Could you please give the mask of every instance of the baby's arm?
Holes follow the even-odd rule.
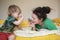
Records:
[[[20,27],[20,23],[21,23],[23,19],[23,15],[22,17],[21,15],[19,20],[13,22],[13,24],[17,25],[18,30],[19,29],[23,29]]]
[[[21,28],[19,24],[17,27],[17,28],[21,30],[22,30],[22,26]]]
[[[23,18],[23,16],[21,16],[21,17],[18,21],[14,21],[13,24],[18,25],[22,22]]]

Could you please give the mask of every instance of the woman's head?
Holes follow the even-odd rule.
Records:
[[[33,12],[32,16],[33,20],[37,23],[40,21],[44,21],[47,17],[47,14],[49,14],[51,10],[50,7],[37,7],[37,8],[33,10]]]
[[[13,17],[18,18],[18,16],[19,16],[21,12],[20,8],[16,5],[10,5],[8,8],[8,12],[9,12],[8,16],[15,16]]]

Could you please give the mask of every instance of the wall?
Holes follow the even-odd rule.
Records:
[[[49,6],[53,9],[49,15],[47,16],[52,19],[58,17],[59,17],[59,13],[58,9],[59,11],[58,4],[59,6],[58,1],[59,0],[0,0],[0,19],[6,19],[7,17],[7,12],[8,14],[7,10],[9,5],[14,4],[18,5],[21,9],[22,11],[23,16],[24,14],[25,19],[29,18],[31,15],[33,9],[39,6]]]
[[[60,16],[60,0],[58,0],[59,7],[58,5],[59,11],[59,18]]]

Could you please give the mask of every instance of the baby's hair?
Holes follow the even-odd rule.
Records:
[[[33,11],[34,14],[37,15],[38,19],[39,19],[43,18],[43,22],[47,17],[46,13],[47,14],[49,14],[51,10],[51,8],[47,6],[45,7],[38,7],[35,9]]]
[[[8,12],[9,12],[8,16],[11,16],[11,14],[16,12],[19,11],[19,15],[21,13],[21,9],[16,5],[10,5],[8,8]]]

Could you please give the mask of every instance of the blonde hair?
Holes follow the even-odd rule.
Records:
[[[19,15],[21,13],[21,9],[16,5],[10,5],[8,8],[8,12],[9,12],[8,16],[11,16],[11,14],[17,12],[19,9]]]

